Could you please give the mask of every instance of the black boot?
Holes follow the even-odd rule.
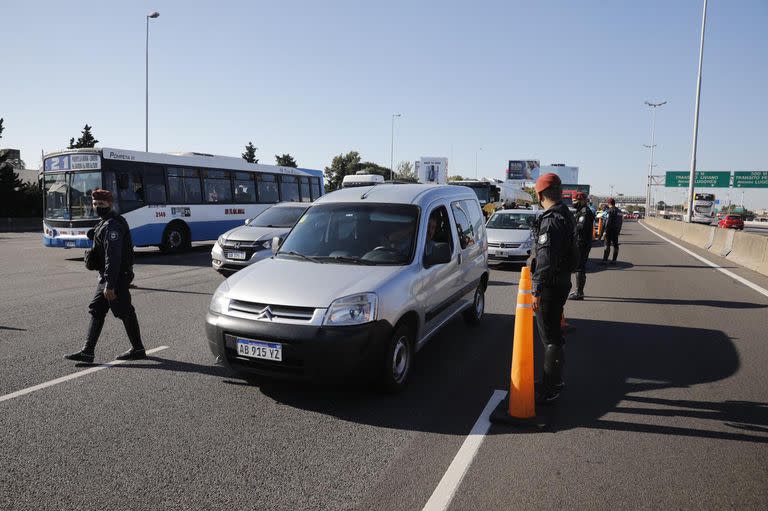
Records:
[[[539,404],[550,404],[557,400],[561,392],[565,385],[562,378],[564,363],[564,350],[562,346],[551,344],[547,344],[545,350],[544,359],[543,384],[543,388],[537,393],[536,400]]]
[[[88,331],[86,343],[80,351],[76,353],[65,355],[64,358],[67,359],[81,362],[92,363],[95,357],[95,346],[97,342],[104,324],[104,318],[97,318],[92,315]]]
[[[617,259],[619,250],[618,246],[615,246],[614,249],[612,261],[612,264],[616,264]]]
[[[123,319],[123,322],[128,336],[132,346],[131,349],[116,357],[117,360],[135,360],[147,358],[146,352],[141,339],[139,324],[135,313]]]

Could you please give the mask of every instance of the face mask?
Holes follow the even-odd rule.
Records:
[[[110,207],[98,207],[97,206],[96,211],[99,217],[105,217],[111,212],[112,208]]]

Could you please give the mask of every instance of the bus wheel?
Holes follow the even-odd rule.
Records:
[[[171,222],[166,228],[163,235],[160,247],[160,250],[165,253],[179,253],[189,248],[190,244],[189,228],[182,222]]]

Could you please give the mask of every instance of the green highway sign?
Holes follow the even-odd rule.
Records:
[[[736,188],[768,188],[768,171],[749,171],[747,172],[734,172],[734,179],[733,186]]]
[[[695,187],[729,188],[731,172],[696,172],[696,178]],[[665,187],[688,187],[690,173],[686,171],[680,172],[668,171],[666,174]]]

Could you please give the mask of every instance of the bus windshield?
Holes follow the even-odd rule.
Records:
[[[69,172],[65,173],[47,174],[44,181],[45,218],[71,220],[95,219],[99,217],[91,206],[91,192],[95,189],[101,187],[101,172]]]

